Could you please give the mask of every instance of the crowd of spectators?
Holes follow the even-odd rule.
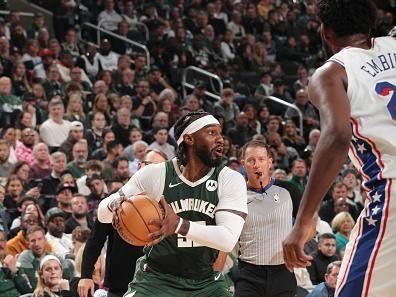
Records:
[[[319,22],[313,1],[261,0],[257,1],[233,0],[148,1],[132,0],[59,0],[55,1],[37,0],[33,2],[53,11],[53,24],[45,23],[42,13],[36,13],[29,28],[22,27],[20,14],[14,10],[0,22],[0,222],[0,239],[1,277],[8,281],[0,283],[0,296],[17,296],[37,290],[43,293],[45,280],[38,278],[36,271],[44,270],[49,260],[71,284],[46,288],[55,292],[71,289],[80,269],[77,255],[87,238],[96,218],[96,209],[101,199],[122,186],[137,170],[147,149],[159,149],[170,159],[175,156],[174,124],[179,117],[191,111],[205,110],[216,116],[222,124],[225,144],[224,164],[244,173],[238,158],[238,149],[251,139],[265,141],[270,147],[274,161],[273,175],[276,179],[288,182],[299,196],[304,191],[311,160],[320,136],[320,117],[309,100],[307,88],[311,74],[326,58],[321,45]],[[318,212],[318,236],[309,244],[316,263],[309,271],[311,285],[299,285],[310,289],[330,277],[335,265],[328,267],[335,259],[340,259],[355,221],[363,206],[364,194],[360,189],[360,177],[350,164],[346,164]],[[218,101],[213,99],[207,92],[215,92],[216,87],[202,79],[193,81],[194,87],[185,98],[182,94],[179,73],[186,67],[192,65],[218,75],[225,84]],[[150,51],[150,66],[146,56],[128,43],[105,34],[97,47],[89,38],[96,34],[83,28],[83,21],[102,25],[104,29],[145,44]],[[378,26],[375,35],[386,35],[395,25],[393,1],[378,1]],[[274,96],[299,108],[303,115],[303,132],[299,126],[299,116],[295,109],[269,100],[267,96]],[[144,23],[150,32],[146,42],[136,22]],[[95,281],[100,285],[103,267],[96,270]],[[57,255],[55,259],[50,257],[39,263],[47,255]]]

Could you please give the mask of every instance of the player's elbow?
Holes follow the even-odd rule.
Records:
[[[112,214],[108,208],[106,207],[108,206],[103,204],[104,201],[102,201],[99,206],[98,208],[97,215],[97,219],[102,223],[111,223],[112,221]]]

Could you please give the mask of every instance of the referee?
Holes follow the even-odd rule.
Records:
[[[289,192],[283,188],[274,185],[275,180],[271,179],[270,172],[272,165],[269,148],[262,142],[256,141],[250,141],[242,147],[241,158],[247,174],[248,215],[239,241],[239,255],[238,274],[235,284],[235,297],[294,297],[297,285],[294,274],[287,270],[284,264],[282,248],[282,242],[290,231],[292,227],[292,213],[293,209],[292,202]]]

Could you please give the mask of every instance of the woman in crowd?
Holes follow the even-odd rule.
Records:
[[[40,263],[38,275],[39,275],[37,286],[33,293],[33,297],[72,297],[68,280],[62,279],[62,268],[61,264],[59,260],[56,256],[51,255],[47,255],[42,259]]]
[[[66,112],[64,118],[70,121],[79,121],[83,123],[85,123],[85,114],[83,110],[82,100],[81,95],[80,93],[72,93],[69,98],[68,104],[67,105]]]
[[[29,92],[33,89],[32,88],[29,82],[27,77],[25,64],[20,62],[20,63],[15,64],[12,71],[12,85],[14,90],[14,94],[19,97],[21,97],[24,93]]]
[[[345,249],[346,245],[349,241],[349,238],[352,230],[355,224],[355,222],[353,218],[349,212],[344,211],[337,214],[333,219],[331,223],[332,228],[335,233],[336,239],[336,247],[337,253]]]

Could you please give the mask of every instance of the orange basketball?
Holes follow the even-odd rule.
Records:
[[[117,230],[120,236],[128,243],[135,246],[144,246],[150,241],[148,238],[148,234],[160,230],[159,226],[155,225],[149,225],[148,222],[152,219],[163,219],[163,213],[159,206],[159,204],[154,200],[145,195],[136,195],[120,204],[119,219]]]

